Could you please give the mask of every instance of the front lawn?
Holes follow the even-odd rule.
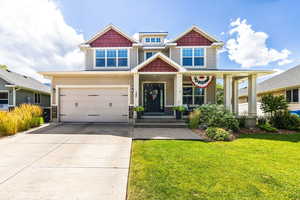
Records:
[[[160,141],[156,140],[148,141],[134,141],[129,180],[128,195],[128,200],[173,200],[177,199],[188,200],[213,199],[213,200],[220,199],[224,200],[261,199],[283,200],[287,199],[300,200],[300,134],[289,135],[261,134],[255,135],[243,135],[238,139],[232,142],[213,142],[209,143],[194,141]]]

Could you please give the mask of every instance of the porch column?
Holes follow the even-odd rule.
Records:
[[[232,111],[232,75],[224,75],[224,79],[223,77],[224,83],[224,104],[227,110]]]
[[[233,112],[237,115],[239,115],[239,105],[238,101],[239,91],[239,80],[237,79],[233,79],[232,87],[233,89],[233,106],[232,104]]]
[[[134,107],[139,106],[139,74],[137,73],[135,73],[133,79],[133,86],[134,88],[133,97],[134,95],[133,99]]]
[[[175,106],[182,105],[182,81],[183,77],[182,74],[176,74],[175,81],[176,84],[174,85],[175,89],[175,103],[174,101]]]
[[[249,75],[248,78],[248,115],[251,116],[256,117],[257,115],[257,96],[256,98],[257,92],[257,85],[256,87],[257,76],[255,75]]]

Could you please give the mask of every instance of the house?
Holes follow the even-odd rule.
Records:
[[[145,109],[144,116],[158,116],[167,115],[174,116],[173,107],[180,105],[196,106],[204,104],[212,104],[216,102],[216,78],[224,78],[225,88],[225,104],[228,109],[237,113],[238,105],[238,85],[240,80],[249,79],[250,108],[249,117],[255,119],[256,113],[256,77],[272,73],[271,71],[261,71],[230,69],[222,69],[217,67],[217,52],[225,44],[196,26],[193,26],[173,39],[167,40],[168,32],[140,32],[138,41],[134,39],[114,25],[109,25],[79,46],[85,54],[85,71],[67,71],[39,72],[52,81],[52,95],[53,119],[64,122],[127,122],[132,118],[136,118],[132,108],[142,105]]]
[[[11,71],[6,69],[0,69],[0,110],[8,110],[14,107],[24,103],[29,104],[36,104],[41,106],[45,108],[50,108],[50,88],[42,83],[30,77],[25,76]]]
[[[260,102],[262,96],[269,94],[277,95],[281,95],[285,96],[286,99],[289,104],[289,110],[296,112],[300,112],[300,97],[299,99],[300,93],[300,65],[298,65],[284,72],[264,81],[258,84],[257,89],[257,96],[258,102]],[[239,102],[242,106],[247,104],[248,103],[248,99],[247,86],[246,88],[242,88],[240,91]]]

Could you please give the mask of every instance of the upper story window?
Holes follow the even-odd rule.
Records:
[[[145,52],[145,60],[151,57],[158,52]]]
[[[299,102],[299,89],[294,89],[290,90],[286,90],[286,101],[290,103],[292,102],[297,103]]]
[[[161,43],[161,38],[159,37],[146,37],[145,39],[145,43]]]
[[[204,66],[204,48],[182,48],[182,64],[183,66],[192,67],[199,67]]]
[[[97,67],[128,67],[128,50],[126,49],[97,49],[95,55],[95,60],[96,58],[95,65]]]

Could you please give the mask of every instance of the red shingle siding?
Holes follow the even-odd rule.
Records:
[[[177,72],[178,70],[161,59],[159,58],[156,59],[150,63],[139,70],[139,72]]]
[[[117,32],[115,30],[111,29],[99,37],[97,39],[90,43],[91,47],[128,47],[132,46],[132,42],[128,39]]]
[[[204,46],[213,44],[212,43],[212,42],[199,33],[193,30],[191,31],[176,41],[178,46],[199,46],[204,45]]]

